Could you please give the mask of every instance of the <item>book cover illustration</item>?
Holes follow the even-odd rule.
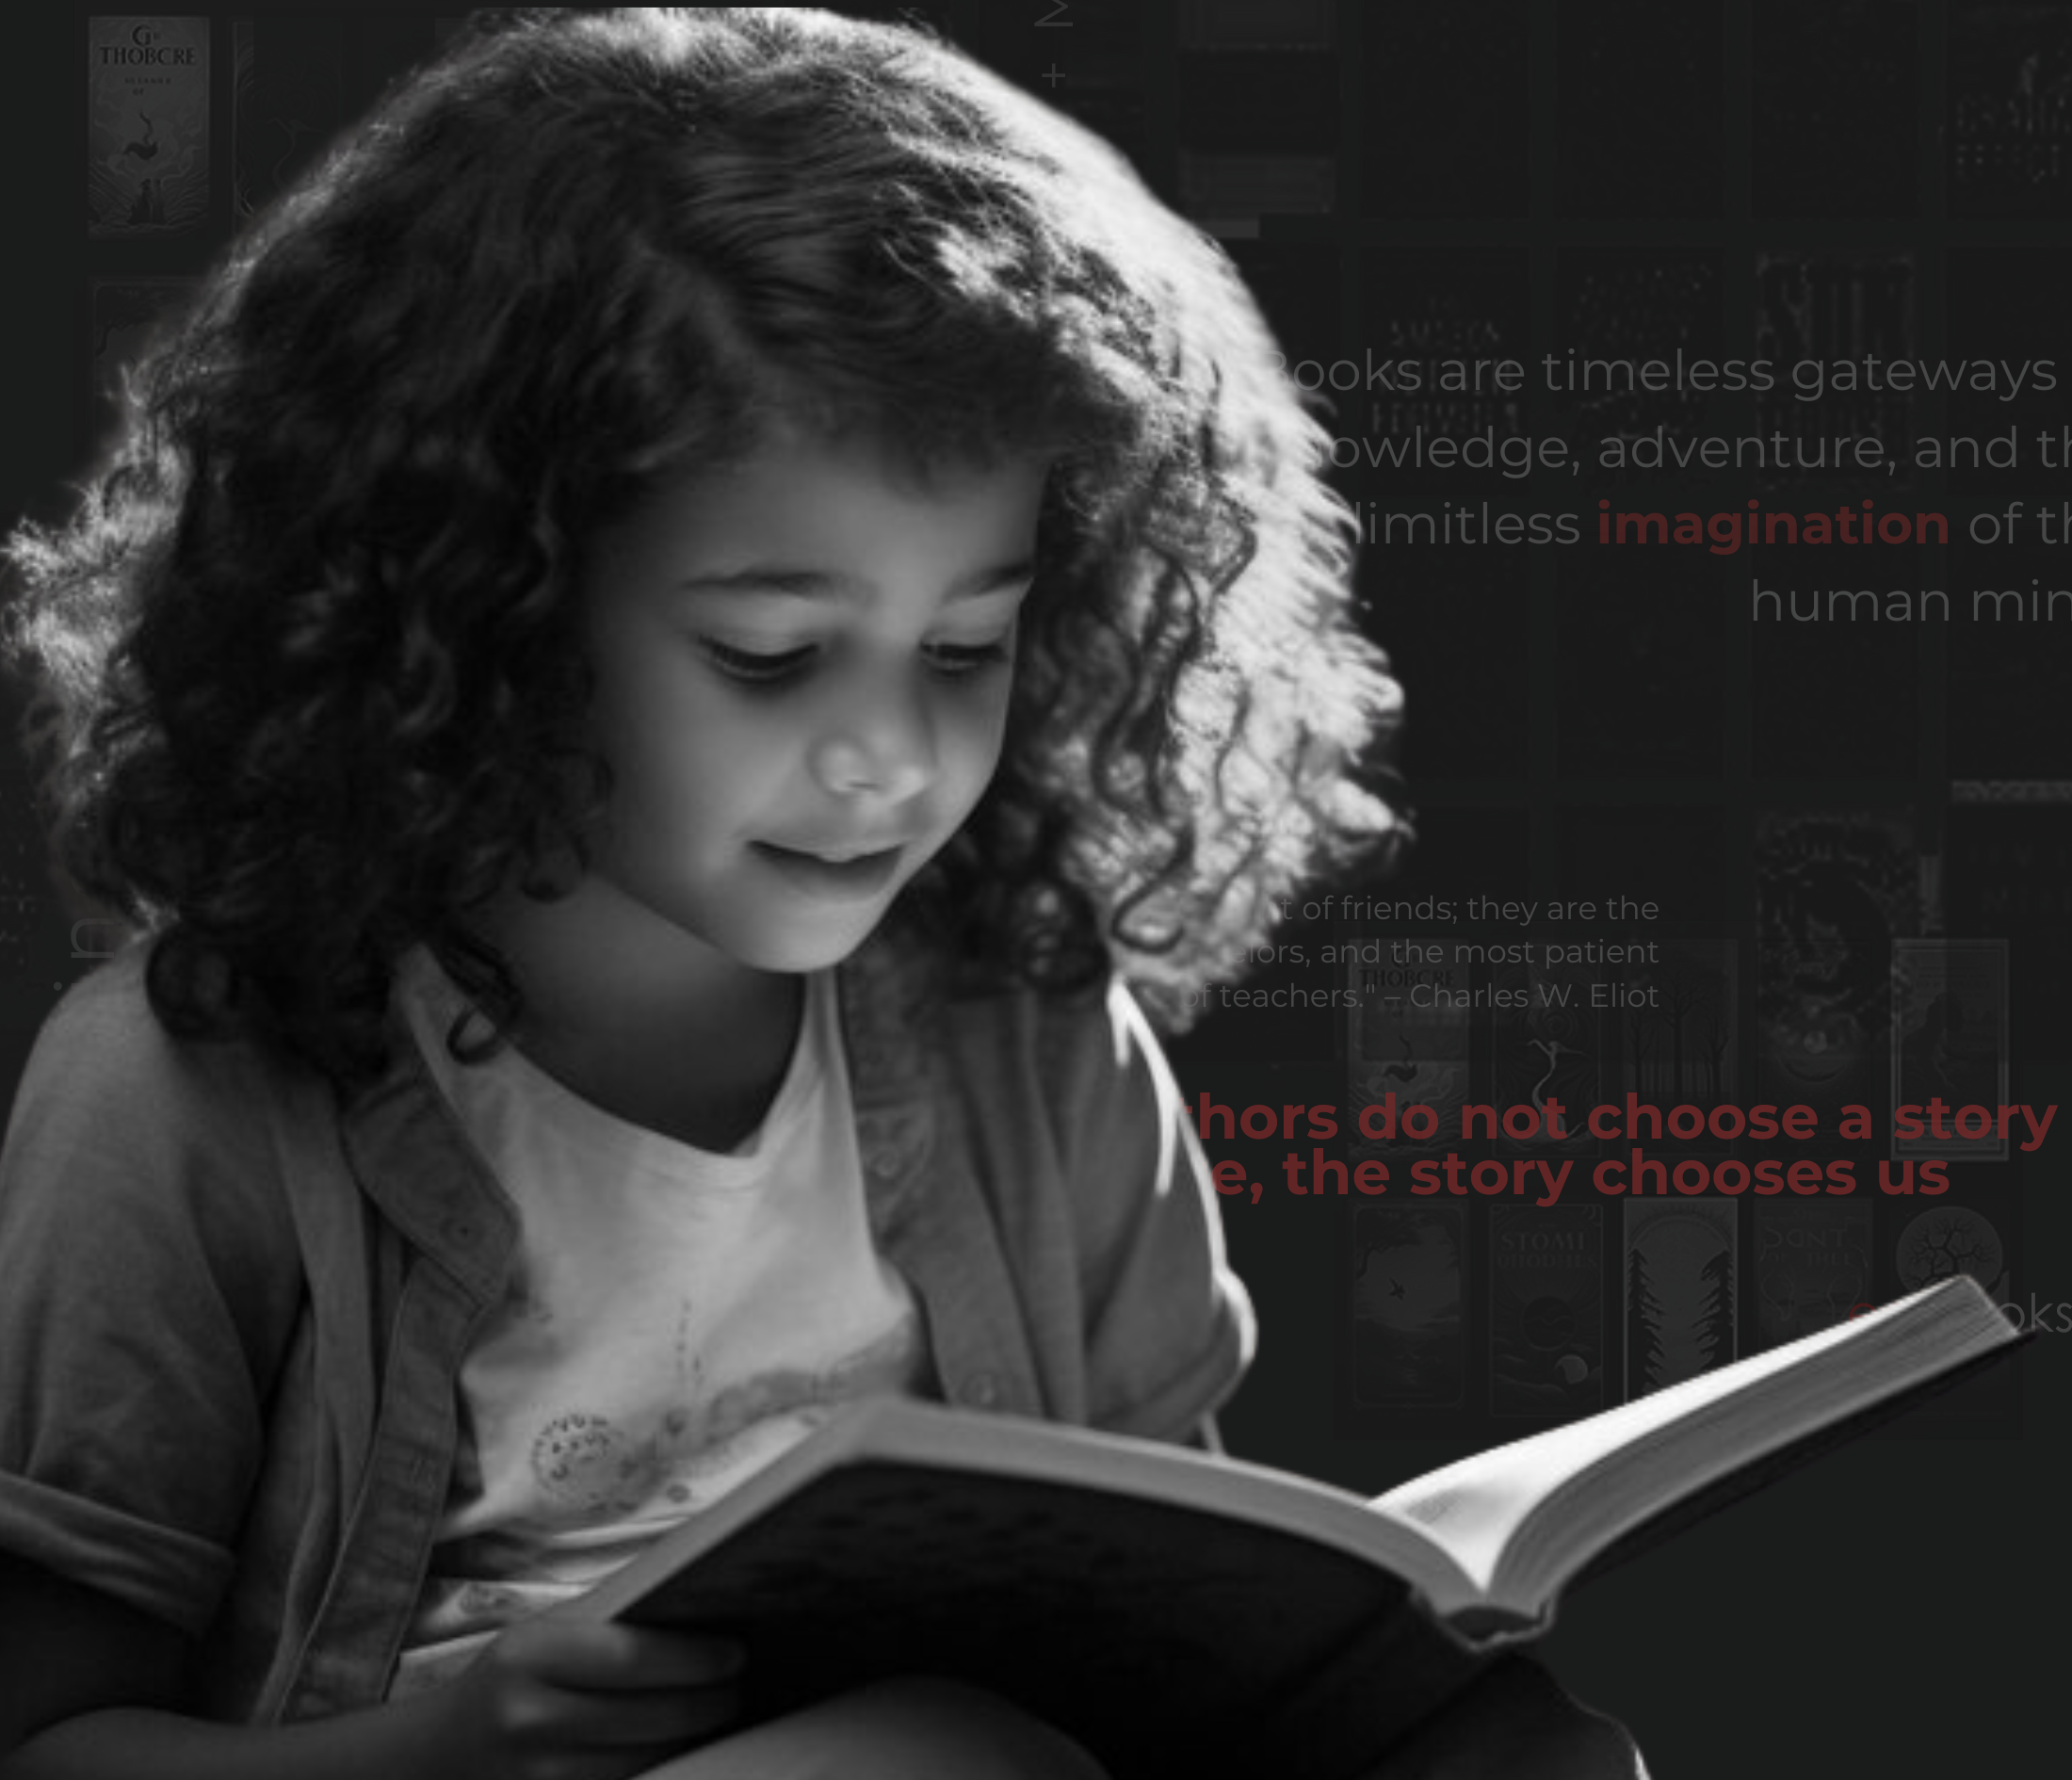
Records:
[[[1704,1109],[1739,1101],[1737,1055],[1738,970],[1735,942],[1725,940],[1679,939],[1657,943],[1658,963],[1629,970],[1629,988],[1643,992],[1618,1009],[1625,1088],[1647,1103],[1664,1106],[1693,1104]]]
[[[1769,1201],[1755,1206],[1756,1311],[1756,1347],[1765,1350],[1845,1320],[1874,1298],[1872,1218],[1870,1201],[1824,1199],[1801,1203]]]
[[[1892,972],[1893,1042],[1891,1060],[1891,1105],[1922,1108],[1920,1134],[1906,1137],[1894,1123],[1893,1157],[1946,1157],[1976,1161],[2005,1161],[2010,1140],[1992,1117],[1995,1108],[2010,1102],[2006,944],[2005,940],[1901,939],[1894,941]]]
[[[1573,343],[1574,359],[1640,359],[1680,350],[1689,358],[1719,352],[1721,263],[1715,251],[1592,245],[1563,251],[1559,270],[1562,337]],[[1622,441],[1682,441],[1702,429],[1706,399],[1693,389],[1641,385],[1622,380],[1591,380],[1562,362],[1548,385],[1559,392],[1573,435]],[[1623,450],[1594,468],[1630,471],[1635,461]]]
[[[209,207],[209,19],[204,16],[112,15],[89,19],[88,231],[94,238],[136,238],[182,235],[205,224]]]
[[[244,225],[296,177],[318,149],[349,121],[341,88],[340,73],[345,20],[336,14],[279,14],[235,20],[234,30],[234,118],[232,129],[233,205],[237,224]]]
[[[151,345],[161,329],[175,318],[199,283],[196,279],[181,276],[136,276],[89,280],[88,299],[92,330],[91,373],[94,395],[113,410],[124,404],[123,377]]]
[[[1495,1104],[1503,1108],[1530,1107],[1538,1116],[1537,1128],[1521,1138],[1507,1129],[1497,1147],[1510,1153],[1592,1153],[1598,1146],[1584,1125],[1584,1112],[1606,1097],[1601,1091],[1605,1066],[1604,1009],[1594,1005],[1593,990],[1603,991],[1605,968],[1585,964],[1535,963],[1499,963],[1493,968],[1492,1036]],[[1546,1109],[1548,1101],[1559,1102],[1566,1137],[1552,1135]]]
[[[1947,73],[1951,126],[1948,144],[1951,214],[1965,218],[2062,218],[2072,213],[2072,157],[2065,153],[2065,102],[2072,89],[2072,19],[2062,8],[2027,5],[1991,5],[1956,8],[1950,16]]]
[[[1604,1301],[1601,1208],[1594,1206],[1538,1207],[1497,1204],[1490,1211],[1490,1407],[1493,1414],[1566,1416],[1592,1414],[1605,1406],[1603,1324]]]
[[[1882,1284],[1900,1295],[1962,1273],[1976,1281],[2014,1327],[2031,1327],[2037,1295],[2017,1293],[2014,1259],[2021,1244],[2021,1204],[2013,1191],[1980,1202],[1934,1204],[1917,1211],[1918,1200],[1887,1199],[1878,1206],[1878,1228],[1886,1248]],[[2020,1430],[2020,1371],[2007,1367],[2005,1376],[1983,1376],[1923,1410],[1916,1419],[1923,1433],[2015,1435]],[[1951,1165],[1960,1189],[1990,1184],[1995,1189],[2015,1189],[2018,1158],[2011,1165],[1983,1170],[1967,1181],[1966,1164]]]
[[[1998,1303],[2006,1304],[2011,1293],[2011,1266],[2006,1245],[1998,1227],[1980,1211],[1967,1205],[1943,1205],[1918,1214],[1905,1223],[1895,1241],[1893,1261],[1901,1291],[1913,1291],[1961,1272],[1972,1277]]]
[[[1892,941],[1918,933],[1918,871],[1909,822],[1896,815],[1769,812],[1758,817],[1756,856],[1759,945],[1756,1007],[1758,1024],[1756,1100],[1813,1107],[1821,1134],[1807,1153],[1833,1151],[1845,1104],[1873,1105],[1886,1083]]]
[[[1665,1203],[1627,1200],[1624,1207],[1625,1352],[1626,1397],[1628,1400],[1732,1362],[1737,1356],[1737,1226],[1733,1201],[1695,1199]]]
[[[1386,1106],[1391,1095],[1399,1111],[1390,1135],[1378,1138],[1350,1131],[1348,1151],[1354,1157],[1441,1151],[1458,1136],[1461,1108],[1469,1094],[1471,968],[1452,960],[1453,942],[1436,938],[1379,941],[1384,962],[1347,964],[1347,985],[1353,998],[1349,1013],[1348,1092],[1350,1107]],[[1418,1105],[1431,1109],[1431,1118],[1404,1119],[1403,1111]]]
[[[1915,353],[1914,264],[1911,252],[1847,257],[1826,252],[1759,252],[1755,353],[1789,366],[1800,361],[1907,358]],[[1756,396],[1757,430],[1766,437],[1780,433],[1791,450],[1761,477],[1767,484],[1805,482],[1844,468],[1837,437],[1875,437],[1904,477],[1912,457],[1911,396],[1887,383],[1857,389],[1824,390],[1819,402],[1806,401],[1787,379]]]
[[[1352,1245],[1351,1323],[1352,1395],[1360,1403],[1439,1408],[1461,1405],[1465,1388],[1464,1288],[1465,1248],[1463,1208],[1455,1206],[1359,1206],[1355,1212]]]
[[[2019,961],[2019,993],[2009,996],[2010,1045],[2054,1050],[2063,1043],[2064,1009],[2072,995],[2072,782],[2012,787],[2034,798],[2018,801],[1989,781],[1954,782],[1946,820],[1943,885],[1947,908],[1946,931],[2004,938],[2010,943],[2010,962]]]

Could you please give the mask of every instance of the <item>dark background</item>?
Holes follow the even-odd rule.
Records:
[[[2064,219],[2072,210],[2072,7],[1866,0],[1852,4],[1094,5],[1016,1],[907,9],[1113,138],[1160,193],[1225,238],[1294,359],[1513,356],[1532,372],[1524,393],[1477,405],[1343,394],[1332,429],[1351,438],[1495,426],[1497,435],[1743,434],[1805,421],[1803,406],[1744,395],[1566,397],[1541,389],[1540,354],[2052,359],[2072,379]],[[1809,937],[1881,974],[1896,939],[2005,939],[2012,1100],[2072,1104],[2065,1019],[2072,852],[2072,626],[1752,624],[1749,587],[1825,587],[1837,558],[1813,552],[1598,549],[1596,498],[1628,509],[1832,509],[1858,497],[1951,515],[1951,546],[1868,552],[1849,586],[2021,586],[2069,567],[2063,545],[1982,551],[1964,541],[1965,515],[2072,498],[2072,477],[2039,466],[2032,435],[2072,420],[2071,384],[2050,396],[1830,400],[1824,430],[1976,434],[2020,427],[2019,470],[1882,477],[1560,476],[1346,474],[1347,496],[1404,511],[1465,501],[1578,514],[1586,542],[1561,548],[1377,545],[1360,570],[1378,638],[1395,654],[1412,712],[1401,757],[1422,840],[1390,897],[1648,898],[1660,907],[1645,934],[1730,958],[1734,1099],[1772,1098],[1787,950],[1810,935],[1791,898],[1791,837],[1829,825],[1866,839],[1889,882],[1868,913]],[[2010,1378],[1836,1454],[1578,1592],[1544,1649],[1575,1691],[1632,1724],[1659,1776],[1964,1773],[2057,1743],[2053,1703],[2017,1683],[2072,1572],[2057,1503],[2072,1335],[2032,1342]],[[0,64],[8,291],[0,513],[58,517],[99,424],[91,282],[198,273],[231,228],[233,163],[259,200],[283,162],[231,151],[230,17],[216,16],[217,193],[211,227],[182,242],[89,242],[82,205],[84,8],[17,8]],[[1287,1194],[1274,1144],[1211,1142],[1268,1189],[1225,1204],[1229,1245],[1262,1315],[1259,1363],[1224,1420],[1235,1451],[1368,1492],[1516,1432],[1471,1391],[1452,1415],[1359,1416],[1346,1391],[1353,1201]],[[1172,1047],[1183,1089],[1228,1103],[1352,1102],[1343,1015],[1227,1009]],[[45,882],[19,764],[0,767],[0,1073],[10,1082],[44,1012],[85,963]],[[431,42],[428,11],[291,8],[258,15],[276,43],[302,45],[293,162]],[[1951,1201],[1983,1208],[2008,1241],[2013,1303],[2071,1300],[2062,1134],[2032,1157],[1957,1166]],[[1881,1121],[1886,1055],[1874,1008],[1861,1022]],[[1475,1025],[1476,1099],[1495,1098],[1487,1020]],[[1875,1206],[1888,1296],[1897,1203]],[[1256,980],[1331,986],[1331,974],[1264,968]],[[1636,937],[1606,921],[1566,938]],[[1463,925],[1449,938],[1519,937]]]

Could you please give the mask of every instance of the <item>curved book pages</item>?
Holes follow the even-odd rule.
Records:
[[[733,1630],[748,1642],[752,1711],[763,1716],[882,1675],[951,1673],[1003,1691],[1081,1738],[1119,1774],[1173,1771],[1254,1744],[1268,1771],[1304,1772],[1339,1732],[1367,1740],[1426,1716],[1497,1650],[1545,1630],[1562,1588],[1677,1518],[1709,1508],[2022,1339],[1975,1283],[1959,1277],[1863,1317],[1598,1415],[1449,1465],[1372,1500],[1264,1467],[1075,1428],[883,1399],[850,1409],[560,1612]]]

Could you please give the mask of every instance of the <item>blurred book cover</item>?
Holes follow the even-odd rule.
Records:
[[[1373,1121],[1374,1136],[1355,1130],[1348,1137],[1352,1154],[1373,1156],[1442,1151],[1460,1131],[1459,1108],[1467,1101],[1469,1083],[1472,991],[1470,965],[1453,962],[1454,942],[1436,937],[1378,941],[1381,962],[1347,963],[1347,986],[1354,999],[1349,1013],[1348,1099],[1352,1108],[1396,1106],[1394,1121]],[[1430,1119],[1411,1108],[1430,1108]]]
[[[202,228],[208,219],[210,188],[210,29],[207,16],[107,15],[88,20],[88,228],[91,238],[146,238],[182,235]]]
[[[1891,1106],[1918,1108],[1911,1125],[1903,1127],[1894,1119],[1893,1157],[1944,1157],[1976,1161],[2007,1159],[2011,1139],[1997,1110],[2010,1100],[2007,986],[2007,944],[2004,940],[1901,939],[1894,941],[1892,973],[1893,1041],[1891,1056]]]
[[[1494,1415],[1564,1417],[1593,1414],[1606,1405],[1604,1385],[1602,1211],[1597,1206],[1523,1206],[1494,1204],[1490,1213],[1490,1409]]]
[[[1834,1325],[1873,1303],[1871,1203],[1867,1200],[1823,1198],[1808,1202],[1767,1201],[1755,1206],[1756,1348],[1767,1349]]]
[[[1756,850],[1758,941],[1756,1100],[1812,1106],[1819,1118],[1819,1136],[1807,1153],[1830,1153],[1836,1146],[1844,1106],[1874,1104],[1887,1078],[1893,943],[1918,934],[1919,872],[1909,820],[1901,814],[1766,812],[1757,818]]]
[[[1692,1104],[1708,1112],[1716,1106],[1739,1104],[1739,1012],[1737,949],[1732,940],[1688,939],[1655,942],[1656,963],[1628,970],[1628,996],[1615,1016],[1620,1025],[1625,1087],[1645,1102],[1665,1107]]]
[[[276,14],[236,19],[234,28],[233,205],[236,222],[242,227],[306,167],[316,153],[349,121],[342,77],[346,20],[336,13]]]
[[[125,379],[163,330],[179,316],[200,283],[192,277],[170,275],[94,278],[89,282],[89,307],[92,329],[91,378],[93,391],[105,418],[111,422],[126,404]]]
[[[1624,1206],[1625,1364],[1626,1398],[1630,1400],[1732,1362],[1737,1356],[1738,1237],[1735,1201],[1706,1198],[1659,1201],[1627,1199]]]
[[[1467,1255],[1463,1207],[1426,1205],[1418,1207],[1360,1206],[1354,1214],[1351,1261],[1351,1365],[1353,1399],[1361,1404],[1428,1408],[1457,1407],[1464,1401],[1465,1368],[1464,1303]]]
[[[1495,1101],[1499,1108],[1530,1108],[1536,1127],[1521,1138],[1508,1123],[1498,1148],[1515,1153],[1585,1155],[1598,1148],[1584,1125],[1588,1108],[1603,1100],[1606,1040],[1602,1029],[1607,1014],[1594,1000],[1606,1000],[1605,966],[1537,962],[1497,964],[1493,969],[1492,1053]],[[1550,1119],[1548,1108],[1558,1103],[1560,1113]],[[1611,966],[1609,974],[1619,980],[1619,967]]]

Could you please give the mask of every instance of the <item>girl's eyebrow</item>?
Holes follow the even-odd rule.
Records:
[[[761,591],[776,592],[807,599],[836,599],[867,591],[864,578],[824,570],[789,569],[771,565],[751,565],[732,572],[688,576],[678,584],[679,591],[689,593],[734,594]],[[952,602],[1014,589],[1033,579],[1037,568],[1032,557],[972,573],[952,585],[945,597]]]

